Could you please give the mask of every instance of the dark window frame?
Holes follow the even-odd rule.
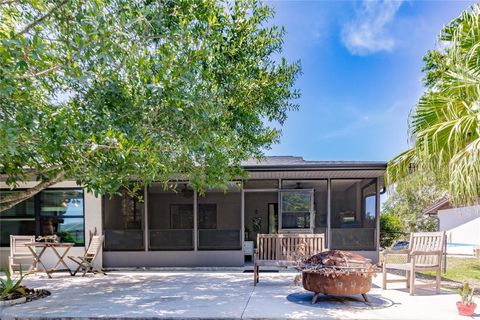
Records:
[[[62,219],[75,218],[82,218],[83,233],[83,237],[84,243],[75,243],[75,247],[85,247],[85,192],[84,188],[78,187],[51,187],[43,190],[31,197],[34,202],[34,216],[9,216],[2,217],[0,214],[0,225],[2,221],[25,219],[24,220],[33,218],[35,222],[35,237],[41,236],[41,221],[40,221],[42,217],[49,217],[41,214],[40,198],[41,194],[44,190],[62,190],[60,191],[71,190],[82,191],[82,210],[83,216],[76,215],[65,217]],[[0,188],[0,192],[7,191],[24,191],[29,189],[27,188],[10,189],[8,188]],[[0,248],[1,247],[5,248],[10,246],[4,246],[0,244]]]
[[[361,205],[362,215],[362,219],[367,219],[366,214],[366,207],[367,209],[366,202],[367,198],[371,197],[375,197],[375,219],[370,219],[368,220],[373,220],[376,224],[379,214],[376,212],[378,211],[376,197],[380,195],[377,194],[377,186],[376,186],[375,191],[374,193],[364,195],[364,190],[372,186],[372,185],[377,185],[378,184],[378,179],[374,178],[371,179],[374,180],[361,188],[361,193],[362,201]]]

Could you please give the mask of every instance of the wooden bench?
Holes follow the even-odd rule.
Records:
[[[309,257],[325,250],[325,241],[324,234],[257,234],[257,248],[254,257],[254,286],[259,282],[259,272],[260,266],[267,267],[287,268],[301,265],[301,260]]]

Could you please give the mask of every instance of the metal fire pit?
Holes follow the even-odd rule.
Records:
[[[316,303],[318,298],[321,294],[332,295],[350,295],[361,294],[367,304],[371,304],[366,294],[371,289],[372,275],[377,271],[377,267],[373,265],[370,260],[360,255],[351,252],[336,250],[331,250],[317,254],[306,260],[302,272],[302,279],[303,287],[307,290],[315,293],[312,300],[312,304]]]

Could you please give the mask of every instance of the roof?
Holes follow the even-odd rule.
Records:
[[[474,206],[474,204],[468,205],[463,205],[455,206],[451,203],[450,202],[447,197],[444,197],[435,202],[430,206],[423,211],[423,215],[434,215],[438,214],[438,211],[446,209],[455,208],[460,208],[468,206]],[[479,197],[478,204],[480,207],[480,199]]]
[[[387,166],[387,162],[375,161],[316,161],[304,160],[303,157],[297,156],[269,156],[264,158],[261,162],[251,159],[242,164],[247,171],[266,170],[316,170],[347,169],[376,169],[385,170]]]
[[[445,197],[440,199],[435,202],[430,206],[426,208],[423,212],[424,215],[428,215],[437,214],[439,210],[450,208],[452,207],[448,199],[448,198]]]

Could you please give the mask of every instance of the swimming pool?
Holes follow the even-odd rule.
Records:
[[[480,245],[461,243],[447,243],[447,247],[446,248],[447,254],[453,254],[468,255],[472,255],[474,254],[474,250],[476,247],[480,247]]]

